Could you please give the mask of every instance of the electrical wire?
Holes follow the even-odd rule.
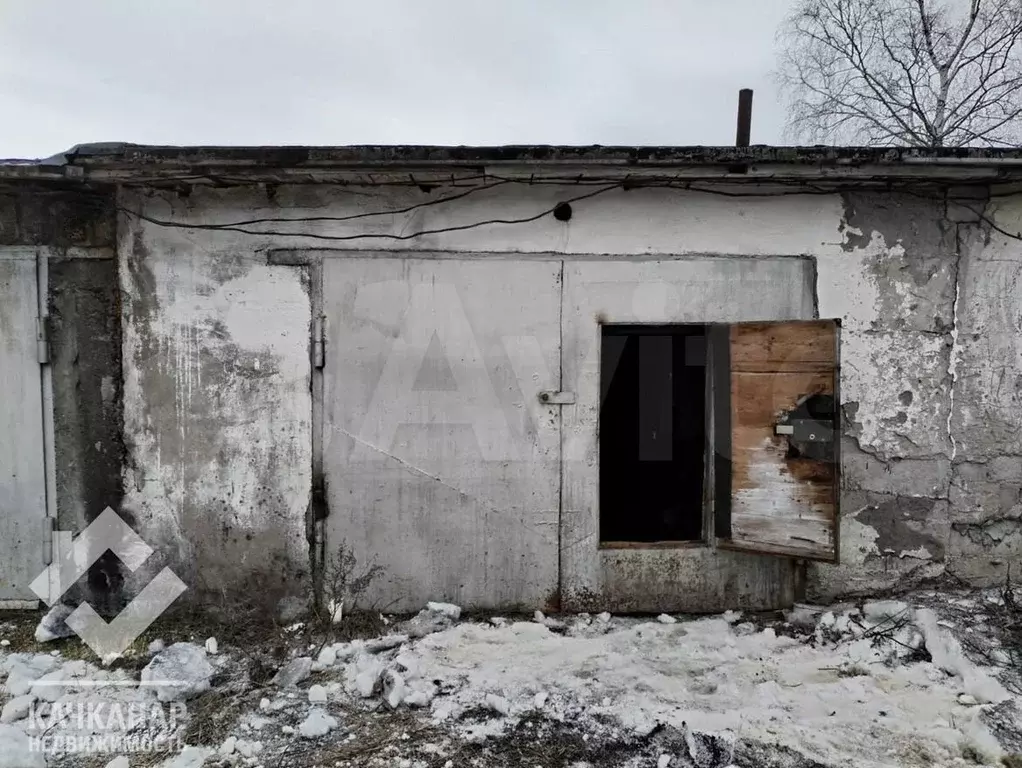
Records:
[[[468,230],[491,225],[513,225],[533,222],[553,213],[555,209],[564,204],[589,199],[621,187],[621,184],[614,184],[597,190],[560,201],[556,205],[531,216],[512,219],[502,219],[498,218],[475,222],[469,224],[422,230],[405,234],[375,233],[363,233],[347,235],[327,235],[312,233],[300,233],[269,230],[254,230],[236,226],[204,225],[198,228],[254,235],[307,238],[328,241],[346,241],[366,239],[384,239],[400,241],[415,239],[423,236]],[[195,229],[191,224],[161,220],[118,205],[118,210],[155,225],[188,229]]]
[[[273,236],[330,241],[381,240],[406,241],[429,235],[469,230],[492,225],[515,225],[533,222],[553,213],[558,204],[582,201],[613,190],[666,189],[733,198],[763,198],[806,195],[828,195],[868,190],[906,194],[932,202],[956,204],[965,208],[977,217],[977,221],[1010,238],[1022,240],[1022,234],[1008,231],[968,204],[978,200],[973,196],[958,197],[947,194],[947,184],[931,183],[944,189],[942,196],[919,192],[918,183],[874,180],[875,187],[857,183],[819,185],[800,180],[766,179],[755,183],[789,188],[747,191],[706,187],[708,183],[728,183],[727,179],[717,177],[695,180],[672,177],[667,179],[631,178],[616,180],[607,177],[555,176],[514,178],[483,174],[472,178],[487,181],[461,192],[398,208],[339,216],[267,217],[220,223],[187,223],[161,219],[124,206],[114,206],[120,212],[158,226],[173,228],[233,232],[257,236]],[[461,225],[420,230],[401,234],[379,233],[362,233],[339,235],[249,228],[261,224],[294,224],[324,222],[343,222],[376,217],[406,214],[421,209],[456,201],[477,193],[510,184],[529,186],[553,185],[558,186],[600,186],[596,191],[568,198],[534,215],[518,218],[493,218]],[[988,197],[1000,197],[1018,193],[1008,192],[989,192]],[[410,176],[411,181],[401,181],[402,186],[423,185]],[[989,182],[975,186],[988,188]]]

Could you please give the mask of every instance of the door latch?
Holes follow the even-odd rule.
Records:
[[[539,399],[542,403],[550,405],[570,405],[576,402],[575,394],[570,392],[548,391],[543,391],[539,393]]]
[[[798,456],[828,461],[833,460],[836,431],[836,405],[832,395],[814,394],[801,397],[794,408],[781,414],[774,427],[775,434],[785,436],[789,445],[789,457]]]

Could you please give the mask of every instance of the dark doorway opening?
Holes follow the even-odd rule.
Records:
[[[706,448],[706,325],[647,326],[643,325],[603,325],[602,330],[601,371],[601,407],[599,417],[600,464],[600,542],[650,542],[695,541],[703,539],[704,503],[704,460]]]

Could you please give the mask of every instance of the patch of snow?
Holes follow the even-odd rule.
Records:
[[[403,676],[396,669],[389,669],[384,672],[383,679],[383,696],[388,705],[392,709],[396,709],[404,700],[406,695],[407,689]]]
[[[974,697],[978,702],[996,704],[1007,700],[1010,696],[1004,687],[994,678],[987,674],[967,659],[958,642],[952,635],[938,625],[936,615],[932,609],[921,608],[914,611],[915,623],[919,628],[935,665],[946,672],[961,678],[964,692]]]
[[[32,686],[31,693],[35,698],[46,701],[55,702],[62,698],[66,690],[63,684],[65,681],[65,673],[61,668],[47,673],[38,678]]]
[[[64,603],[57,602],[42,618],[36,628],[34,636],[37,643],[44,643],[74,636],[75,632],[67,626],[66,621],[75,608]]]
[[[7,702],[0,713],[0,723],[9,724],[24,719],[29,715],[32,706],[37,699],[34,695],[29,694],[16,697]]]
[[[309,739],[319,738],[328,734],[333,730],[338,727],[338,721],[321,708],[316,707],[310,710],[305,720],[299,725],[298,730],[302,737]]]
[[[864,617],[867,621],[877,624],[892,619],[902,617],[907,618],[911,618],[910,610],[908,604],[902,601],[890,600],[881,600],[879,601],[870,601],[863,604],[862,611]]]
[[[154,639],[148,646],[147,650],[150,655],[154,655],[159,653],[163,651],[166,647],[165,642],[161,639]]]
[[[212,749],[202,747],[186,746],[179,754],[166,761],[161,764],[161,768],[200,768],[208,757],[212,754]]]
[[[205,649],[191,643],[175,643],[155,656],[142,671],[140,677],[143,684],[155,690],[158,700],[163,702],[176,701],[185,701],[196,697],[209,690],[213,671],[206,657]]]
[[[669,614],[661,614],[657,617],[657,621],[662,624],[673,624],[677,623],[677,619]]]
[[[236,742],[235,749],[243,758],[252,758],[263,750],[263,743],[259,741],[249,741],[245,739],[240,739]]]
[[[130,762],[128,757],[124,756],[118,756],[106,764],[106,768],[130,768]]]
[[[428,602],[425,608],[430,612],[446,616],[453,621],[459,621],[462,612],[462,608],[455,604],[439,602]]]
[[[690,751],[704,749],[695,734],[740,734],[743,740],[786,747],[826,765],[853,764],[858,768],[911,764],[956,764],[965,744],[990,755],[992,738],[981,721],[961,716],[980,708],[963,709],[956,699],[963,686],[926,661],[888,665],[889,651],[873,647],[875,638],[848,639],[817,646],[772,632],[757,632],[755,625],[734,624],[735,616],[700,619],[677,624],[629,623],[599,636],[573,636],[550,633],[542,623],[519,622],[500,629],[487,624],[464,623],[422,639],[412,647],[422,679],[439,681],[446,695],[433,701],[433,716],[436,721],[456,720],[463,712],[483,706],[503,716],[533,711],[541,699],[547,718],[577,721],[580,712],[612,717],[636,733],[651,733],[658,723],[689,733]],[[465,739],[480,740],[502,731],[507,719],[460,726]],[[850,609],[842,613],[847,625],[859,615]],[[556,699],[542,698],[547,691],[556,691]],[[861,738],[866,727],[871,738]]]
[[[30,737],[20,729],[12,725],[0,724],[0,768],[46,768],[46,762],[42,751],[32,749]]]

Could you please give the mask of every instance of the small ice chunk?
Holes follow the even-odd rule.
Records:
[[[409,689],[405,696],[404,703],[410,707],[424,707],[430,705],[436,694],[436,686],[431,681],[415,680],[408,683]]]
[[[35,640],[39,643],[45,643],[50,641],[74,636],[74,632],[66,623],[66,619],[74,612],[75,608],[64,603],[58,602],[42,618],[35,631]]]
[[[672,755],[664,753],[659,756],[657,762],[657,768],[667,768],[671,763],[673,758]]]
[[[596,617],[597,621],[605,624],[610,622],[612,617],[610,612],[600,612]]]
[[[407,689],[404,679],[396,670],[391,669],[384,672],[383,683],[383,691],[384,697],[388,705],[391,709],[395,709],[404,701]]]
[[[540,691],[535,694],[533,700],[533,704],[536,709],[542,709],[545,705],[548,698],[548,693],[545,691]]]
[[[459,621],[462,611],[461,607],[455,604],[439,602],[427,602],[426,609],[434,613],[443,615],[454,621]]]
[[[159,653],[166,649],[166,645],[163,639],[156,639],[149,643],[147,651],[150,655],[154,655]]]
[[[382,665],[375,663],[367,666],[358,673],[355,678],[355,687],[360,696],[364,698],[368,698],[372,697],[378,688],[383,670]]]
[[[219,750],[219,755],[223,757],[228,757],[234,753],[239,739],[235,736],[229,736],[222,744]]]
[[[309,739],[314,739],[327,735],[338,726],[338,721],[327,713],[323,708],[315,707],[310,710],[305,720],[299,725],[298,730],[302,737]]]
[[[327,692],[325,687],[317,684],[310,687],[308,691],[308,699],[310,703],[317,704],[325,704],[328,699]]]
[[[662,624],[675,624],[677,621],[677,619],[664,612],[657,617],[657,621]]]
[[[277,672],[272,681],[276,685],[283,688],[294,687],[308,678],[311,673],[312,665],[312,659],[309,657],[299,657],[289,662]]]
[[[333,666],[337,660],[337,651],[334,645],[328,645],[321,650],[317,658],[317,663],[325,668]]]
[[[218,640],[214,637],[208,637],[205,642],[205,647],[207,654],[212,655],[216,655],[218,652]]]
[[[130,768],[130,763],[128,757],[123,755],[115,758],[106,764],[106,768]]]
[[[163,702],[188,700],[196,697],[210,689],[213,670],[206,657],[205,649],[190,643],[175,643],[154,657],[150,663],[141,671],[140,680],[146,685],[155,688],[159,700]]]

